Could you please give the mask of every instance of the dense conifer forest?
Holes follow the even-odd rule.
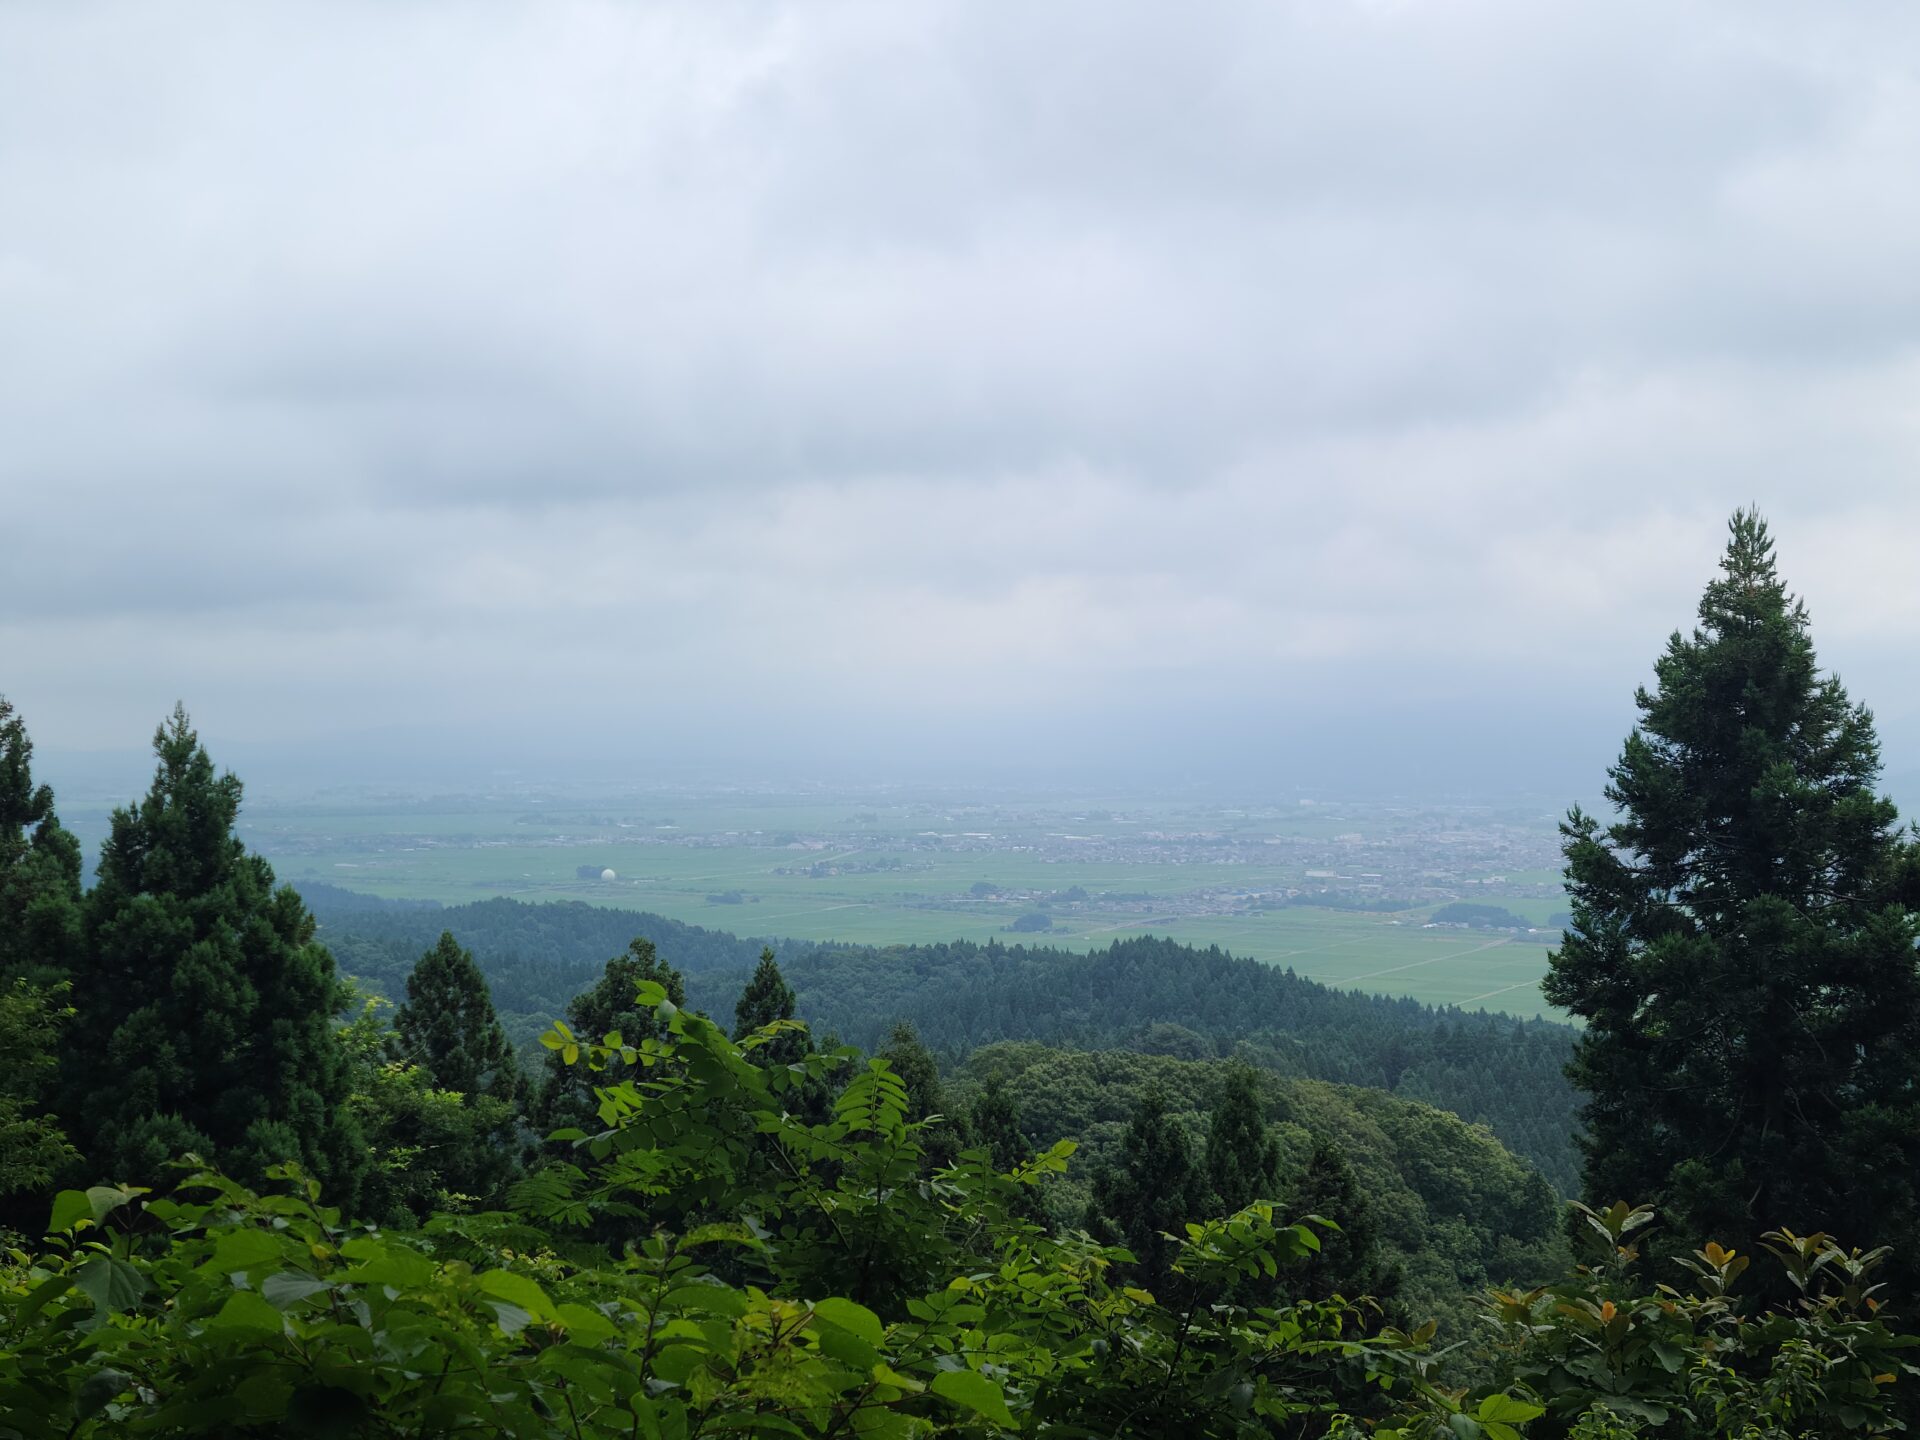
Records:
[[[181,708],[160,725],[149,792],[117,812],[93,876],[34,769],[25,720],[0,700],[0,1437],[211,1436],[1203,1436],[1480,1440],[1891,1435],[1920,1414],[1912,1236],[1920,1158],[1920,845],[1880,796],[1872,717],[1816,666],[1806,612],[1779,579],[1766,526],[1742,511],[1691,634],[1673,636],[1608,785],[1609,817],[1572,812],[1563,828],[1572,918],[1547,985],[1581,1029],[1351,996],[1227,955],[1140,938],[1087,955],[1003,945],[765,950],[731,936],[586,906],[419,907],[285,885],[235,835],[243,785],[216,766]]]
[[[796,1013],[817,1032],[875,1049],[897,1023],[912,1023],[925,1044],[950,1065],[994,1041],[1032,1040],[1075,1049],[1124,1049],[1196,1059],[1235,1055],[1274,1073],[1377,1088],[1440,1107],[1490,1129],[1566,1194],[1576,1185],[1575,1094],[1563,1076],[1575,1033],[1567,1026],[1336,990],[1258,962],[1144,936],[1087,953],[995,943],[886,948],[773,943],[796,999]],[[414,962],[444,928],[476,954],[510,1032],[531,1041],[632,934],[646,935],[680,972],[695,1006],[723,1014],[756,963],[762,944],[655,916],[564,901],[533,905],[502,898],[449,907],[378,901],[327,885],[300,885],[342,970],[396,995]]]

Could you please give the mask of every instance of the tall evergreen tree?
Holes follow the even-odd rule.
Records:
[[[734,1036],[736,1040],[777,1021],[794,1020],[796,1001],[792,987],[786,982],[770,948],[763,948],[757,967],[736,1003]],[[826,1075],[808,1074],[782,1092],[786,1111],[809,1124],[823,1124],[831,1121],[835,1097],[834,1083]],[[788,1030],[748,1052],[748,1059],[761,1066],[793,1066],[815,1052],[813,1038],[806,1029]]]
[[[949,1103],[935,1058],[920,1039],[916,1028],[910,1021],[895,1025],[887,1044],[879,1053],[901,1080],[908,1094],[909,1118],[917,1121],[938,1115],[941,1122],[921,1136],[928,1166],[935,1169],[952,1164],[970,1140],[966,1114]]]
[[[1277,1200],[1279,1193],[1279,1147],[1269,1133],[1259,1099],[1257,1078],[1249,1066],[1237,1063],[1228,1069],[1212,1116],[1205,1151],[1206,1177],[1212,1191],[1214,1212],[1228,1215],[1257,1200]]]
[[[795,1015],[796,998],[769,948],[762,951],[757,967],[736,1003],[734,1037],[737,1041],[755,1030],[778,1021],[792,1020]],[[760,1064],[791,1064],[804,1057],[812,1048],[808,1035],[801,1031],[789,1031],[753,1051],[751,1056]]]
[[[994,1075],[986,1079],[972,1109],[971,1127],[974,1143],[987,1149],[997,1170],[1007,1172],[1032,1156],[1033,1148],[1021,1128],[1018,1103],[1001,1077]]]
[[[771,949],[763,949],[753,975],[736,1003],[733,1037],[737,1040],[754,1030],[777,1021],[793,1019],[795,1011],[795,994],[784,978]]]
[[[1692,635],[1674,634],[1656,665],[1656,688],[1637,692],[1640,715],[1605,790],[1619,817],[1607,826],[1576,808],[1562,827],[1573,922],[1551,963],[1543,993],[1587,1022],[1568,1073],[1585,1092],[1585,1189],[1590,1200],[1656,1203],[1675,1244],[1713,1240],[1747,1249],[1770,1226],[1828,1230],[1858,1245],[1909,1238],[1917,1216],[1915,1177],[1920,1174],[1920,973],[1915,915],[1899,899],[1912,891],[1913,855],[1895,831],[1895,807],[1874,792],[1881,765],[1871,715],[1817,667],[1806,610],[1780,580],[1767,527],[1754,512],[1736,513],[1719,575],[1706,588]]]
[[[618,1032],[629,1045],[660,1034],[664,1025],[657,1010],[636,1004],[636,987],[642,980],[661,984],[675,1007],[685,1005],[685,986],[680,972],[658,956],[654,943],[643,937],[635,937],[624,953],[608,960],[600,981],[568,1003],[567,1021],[573,1032],[584,1040],[597,1041],[610,1032]],[[557,1129],[598,1127],[598,1103],[592,1091],[598,1078],[583,1065],[568,1066],[557,1052],[549,1052],[542,1086],[533,1108],[533,1123],[542,1138]]]
[[[443,932],[438,942],[416,964],[406,983],[407,1000],[395,1014],[394,1033],[399,1057],[423,1067],[437,1089],[493,1097],[513,1104],[520,1096],[523,1080],[512,1048],[494,1010],[488,986],[470,951],[460,946],[450,932]]]
[[[391,1210],[398,1194],[418,1218],[428,1202],[444,1204],[448,1195],[464,1196],[483,1204],[495,1202],[521,1169],[517,1130],[526,1085],[513,1050],[494,1010],[489,988],[471,953],[446,932],[420,959],[406,981],[407,1001],[398,1009],[385,1051],[403,1064],[399,1075],[376,1070],[364,1061],[360,1067],[361,1109],[381,1176],[382,1199]],[[393,1183],[395,1170],[421,1183],[412,1193]]]
[[[345,998],[328,951],[314,940],[314,922],[292,888],[276,888],[272,869],[233,834],[243,789],[237,777],[217,774],[181,707],[154,737],[158,764],[152,788],[139,805],[114,812],[95,887],[84,904],[84,931],[72,998],[78,1015],[64,1059],[61,1091],[71,1132],[84,1153],[90,1178],[154,1183],[169,1161],[190,1150],[248,1180],[276,1162],[298,1160],[327,1185],[333,1199],[350,1206],[364,1162],[364,1145],[344,1106],[350,1084],[347,1058],[333,1026]]]
[[[71,969],[80,938],[81,852],[77,839],[58,822],[52,789],[33,782],[31,760],[33,747],[22,720],[4,697],[0,697],[0,980],[24,978],[37,984],[57,984]]]
[[[1171,1114],[1163,1092],[1150,1091],[1137,1106],[1128,1129],[1121,1164],[1096,1172],[1086,1228],[1099,1239],[1125,1245],[1134,1255],[1142,1283],[1149,1289],[1168,1284],[1176,1246],[1165,1235],[1181,1233],[1186,1221],[1201,1219],[1207,1197],[1205,1179],[1185,1130]]]
[[[1286,1294],[1294,1299],[1324,1301],[1337,1295],[1352,1300],[1365,1295],[1382,1302],[1392,1301],[1401,1286],[1401,1276],[1378,1250],[1378,1232],[1370,1206],[1342,1152],[1323,1139],[1316,1144],[1306,1166],[1292,1188],[1286,1204],[1290,1218],[1299,1219],[1313,1214],[1335,1222],[1339,1230],[1319,1229],[1320,1249],[1290,1266],[1281,1283]]]
[[[81,861],[79,844],[57,819],[50,787],[34,784],[31,769],[32,745],[20,716],[0,696],[0,1226],[32,1223],[27,1212],[41,1208],[40,1195],[76,1156],[58,1119],[49,1111],[60,1033],[69,1015],[66,978],[76,954],[80,931]]]

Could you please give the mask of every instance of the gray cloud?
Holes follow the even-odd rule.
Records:
[[[1772,513],[1829,655],[1899,734],[1920,742],[1920,698],[1903,660],[1920,632],[1902,541],[1920,524],[1920,352],[1920,19],[1904,6],[1525,4],[1518,0],[1113,6],[460,4],[262,6],[16,5],[0,8],[0,562],[0,681],[52,746],[122,744],[183,693],[213,732],[256,741],[392,725],[618,735],[754,749],[779,728],[860,749],[879,732],[947,745],[1023,732],[1068,753],[1105,725],[1116,755],[1167,744],[1184,710],[1224,705],[1286,733],[1331,713],[1419,720],[1429,707],[1566,736],[1563,758],[1624,720],[1631,686],[1691,606],[1733,505],[1757,499]]]

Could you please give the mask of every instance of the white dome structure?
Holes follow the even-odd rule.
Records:
[[[611,881],[617,879],[616,873],[612,868],[602,869],[600,877],[604,881]]]

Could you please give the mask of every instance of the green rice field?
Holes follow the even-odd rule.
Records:
[[[1152,858],[1129,858],[1121,821],[1059,838],[1057,817],[1033,819],[1030,834],[997,815],[988,841],[951,829],[935,841],[914,839],[915,818],[805,802],[768,806],[679,802],[666,817],[621,822],[575,805],[565,814],[497,805],[251,809],[242,831],[287,880],[317,880],[384,897],[437,899],[450,905],[497,895],[532,901],[566,899],[654,913],[747,936],[877,944],[999,939],[1084,950],[1130,935],[1155,934],[1261,959],[1335,986],[1528,1016],[1553,1013],[1539,995],[1549,935],[1427,927],[1434,903],[1392,913],[1257,903],[1268,888],[1299,883],[1302,863],[1277,842],[1273,863],[1248,862],[1246,846],[1215,862],[1204,845]],[[1484,898],[1539,926],[1566,903],[1553,896],[1485,893]],[[1012,922],[1044,905],[1054,928],[1042,934],[1009,933]],[[1334,833],[1351,820],[1287,817],[1290,839],[1312,826]],[[1509,888],[1539,887],[1555,877],[1545,869],[1507,873]],[[1069,904],[1035,900],[1075,888],[1086,896]],[[613,879],[579,877],[581,867],[613,869]],[[1083,850],[1112,836],[1114,846],[1093,856]]]

